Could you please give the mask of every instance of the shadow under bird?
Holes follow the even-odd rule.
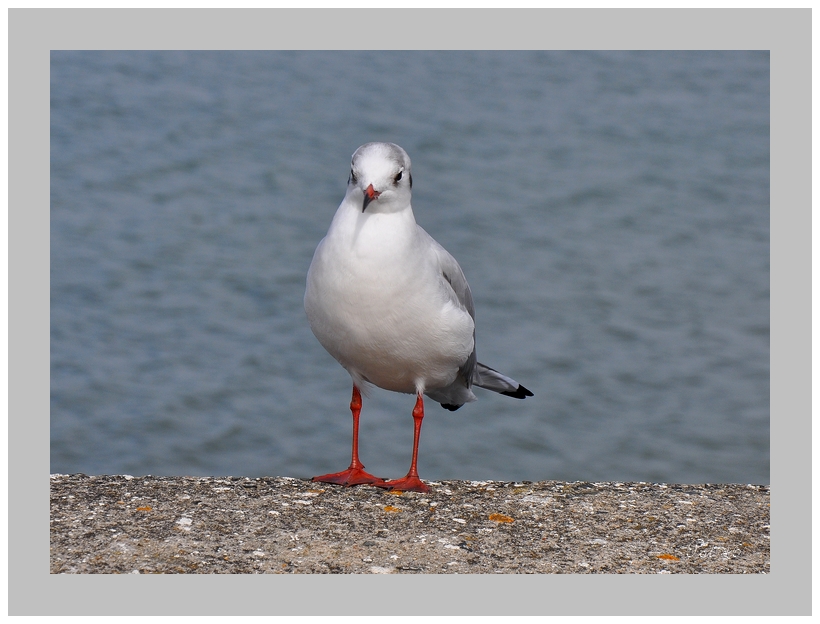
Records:
[[[416,223],[411,205],[411,160],[403,148],[391,143],[368,143],[358,148],[353,155],[346,194],[335,215],[325,238],[319,243],[308,272],[304,303],[310,327],[321,344],[350,374],[354,386],[350,406],[353,418],[352,460],[349,468],[341,472],[317,476],[312,480],[349,486],[367,484],[389,489],[424,492],[430,491],[417,474],[417,460],[425,394],[450,411],[476,399],[471,387],[476,386],[521,399],[534,395],[518,382],[476,361],[474,305],[469,286],[457,261]],[[391,482],[367,473],[358,457],[358,433],[362,396],[370,384],[392,391],[415,395],[413,459],[407,476]]]

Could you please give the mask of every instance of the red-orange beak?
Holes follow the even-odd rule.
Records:
[[[380,192],[374,190],[373,185],[371,184],[364,190],[364,198],[363,203],[362,212],[364,212],[370,202],[378,198],[380,194]]]

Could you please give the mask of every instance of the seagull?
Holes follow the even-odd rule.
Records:
[[[475,309],[470,289],[459,263],[416,222],[411,205],[411,161],[404,149],[393,143],[372,142],[361,146],[354,152],[346,192],[324,239],[318,245],[307,275],[304,304],[311,330],[321,344],[351,375],[353,386],[350,408],[353,418],[352,462],[346,471],[313,477],[313,481],[349,486],[367,484],[391,490],[429,492],[417,472],[418,447],[424,412],[424,394],[451,412],[476,399],[471,387],[476,386],[521,400],[534,394],[509,377],[477,361],[475,343]],[[407,476],[390,481],[366,473],[358,455],[358,435],[362,396],[372,386],[417,396],[413,410],[414,436],[411,465]]]

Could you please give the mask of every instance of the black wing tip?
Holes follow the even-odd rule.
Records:
[[[519,384],[518,388],[514,391],[504,391],[499,394],[519,399],[523,399],[528,397],[535,396],[532,392],[523,386]]]
[[[463,404],[459,405],[447,404],[441,404],[442,407],[450,411],[455,411],[459,409],[459,408],[463,406]]]

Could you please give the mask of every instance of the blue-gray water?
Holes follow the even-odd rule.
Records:
[[[767,52],[52,52],[51,68],[51,472],[212,475],[311,475],[344,469],[350,461],[350,377],[322,348],[310,332],[302,306],[306,268],[345,191],[350,155],[360,144],[374,140],[398,142],[413,158],[414,210],[418,222],[459,260],[471,285],[477,309],[478,359],[512,376],[536,394],[523,402],[476,389],[479,400],[451,414],[429,400],[421,438],[419,470],[425,479],[630,480],[681,482],[769,482],[769,57]],[[361,456],[369,471],[391,479],[405,474],[411,457],[413,397],[376,390],[362,411]]]

